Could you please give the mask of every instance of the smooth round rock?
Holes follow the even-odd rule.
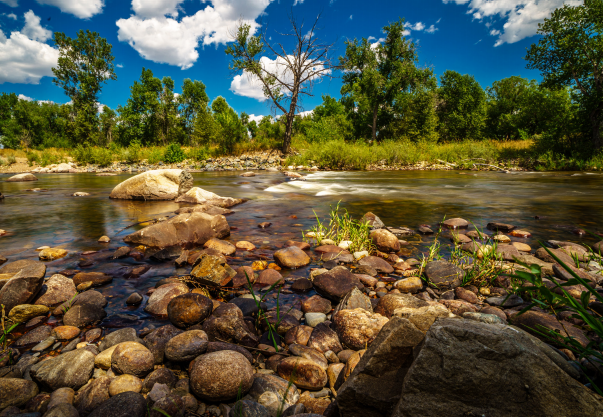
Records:
[[[143,377],[153,370],[154,363],[154,359],[153,355],[149,349],[137,342],[124,342],[117,345],[111,357],[111,368],[118,374],[129,374],[141,378]]]
[[[331,301],[318,295],[314,295],[303,301],[301,307],[302,312],[307,313],[320,313],[329,314],[332,309]]]
[[[282,285],[284,284],[284,280],[281,274],[277,271],[273,269],[269,268],[264,270],[260,273],[258,278],[255,282],[255,284],[263,286],[271,286],[275,284]]]
[[[189,361],[204,353],[206,351],[208,343],[208,336],[203,330],[191,330],[178,335],[168,341],[165,350],[165,355],[168,360],[179,362]]]
[[[153,386],[158,383],[160,384],[164,384],[171,388],[178,382],[178,379],[170,369],[166,368],[158,368],[152,372],[144,379],[143,383],[142,392],[147,393],[152,390]]]
[[[88,282],[92,282],[92,286],[101,286],[112,282],[113,278],[112,276],[99,272],[80,272],[73,277],[73,282],[76,287],[81,284]]]
[[[251,242],[245,241],[237,241],[235,245],[236,249],[247,251],[251,251],[255,249],[256,247]]]
[[[389,231],[385,229],[377,229],[370,232],[370,237],[378,250],[385,252],[396,252],[400,250],[400,244],[398,238],[394,234]]]
[[[366,349],[369,344],[376,338],[382,328],[389,320],[385,317],[377,313],[373,313],[363,309],[358,308],[351,310],[342,310],[334,314],[333,319],[333,323],[340,340],[347,346],[355,350]]]
[[[72,306],[63,317],[63,321],[64,325],[79,327],[84,327],[100,321],[107,315],[104,309],[95,305],[87,304],[77,304],[79,305]]]
[[[109,392],[110,396],[114,396],[124,392],[132,392],[139,393],[142,388],[142,380],[135,376],[127,374],[123,374],[114,379],[109,386]]]
[[[141,394],[129,391],[114,396],[105,401],[88,416],[91,417],[145,417],[147,414],[147,403],[145,399]]]
[[[286,248],[278,250],[273,254],[275,261],[279,266],[288,268],[293,269],[308,265],[311,260],[309,256],[301,249],[296,246],[291,246]]]
[[[167,306],[167,312],[169,320],[177,327],[182,328],[186,328],[202,322],[211,315],[213,308],[213,303],[209,298],[200,294],[192,293],[189,293],[180,295],[172,299]]]
[[[24,304],[13,307],[8,314],[8,318],[17,323],[22,323],[26,322],[35,317],[47,314],[49,311],[49,307],[42,305],[37,305]]]
[[[19,407],[22,406],[38,394],[39,390],[37,385],[32,381],[14,378],[0,378],[0,410],[1,410],[10,406],[15,406]]]
[[[190,368],[190,386],[194,394],[200,398],[209,401],[226,401],[234,399],[239,395],[244,395],[252,387],[254,376],[252,366],[246,358],[238,352],[225,350],[202,355],[192,362]]]
[[[300,357],[289,357],[282,360],[278,366],[278,375],[282,378],[288,381],[290,380],[299,388],[311,390],[320,390],[327,384],[328,380],[326,372],[322,367],[312,360]]]
[[[78,327],[72,326],[57,326],[52,330],[51,336],[55,337],[59,341],[65,341],[70,340],[74,338],[79,335],[81,331]]]

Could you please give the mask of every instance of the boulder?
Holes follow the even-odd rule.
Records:
[[[183,332],[183,331],[169,324],[154,330],[146,336],[144,338],[144,344],[153,354],[156,365],[163,364],[165,347],[170,339]]]
[[[93,290],[88,290],[65,302],[54,309],[52,314],[55,316],[60,316],[64,315],[66,311],[72,307],[79,305],[88,305],[95,306],[101,309],[105,307],[108,303],[106,298],[102,294],[97,291]]]
[[[394,287],[403,293],[416,293],[422,290],[423,286],[423,281],[418,277],[415,276],[399,280],[394,283]]]
[[[117,185],[110,194],[110,198],[115,199],[142,200],[173,200],[180,195],[185,193],[192,188],[193,180],[192,176],[188,172],[178,169],[162,169],[148,171],[134,176]]]
[[[283,276],[277,271],[271,268],[267,268],[260,273],[257,280],[256,279],[255,284],[262,286],[271,286],[275,284],[279,285],[283,285],[285,282]]]
[[[5,181],[8,182],[18,182],[35,181],[39,179],[31,173],[22,173],[24,174],[19,174],[12,176]]]
[[[394,417],[418,415],[423,416],[448,416],[475,415],[498,416],[523,415],[528,416],[575,416],[598,415],[603,413],[603,406],[593,393],[571,377],[550,358],[554,352],[528,334],[508,326],[495,325],[454,318],[437,321],[427,333],[423,346],[405,377],[399,402],[393,414]]]
[[[135,342],[123,342],[117,345],[111,356],[111,369],[118,374],[129,374],[141,378],[145,376],[153,370],[154,362],[154,354],[142,344]]]
[[[44,284],[34,304],[50,307],[54,307],[62,303],[70,300],[77,294],[76,287],[73,282],[73,280],[59,274],[54,274]]]
[[[173,388],[178,381],[178,379],[176,376],[170,369],[166,368],[158,368],[152,372],[144,379],[142,389],[142,393],[147,393],[151,391],[156,384],[160,384],[165,385],[169,388]]]
[[[311,326],[299,325],[301,326],[296,326],[292,328],[286,333],[285,337],[285,341],[286,345],[297,344],[306,346],[313,330]]]
[[[91,381],[79,390],[75,399],[75,405],[80,416],[87,416],[96,409],[104,402],[110,398],[109,387],[113,379],[113,378],[106,376],[101,376],[91,380]]]
[[[449,309],[452,313],[456,315],[461,316],[466,312],[477,312],[477,307],[474,305],[463,300],[456,300],[440,299],[439,302]]]
[[[209,254],[202,254],[195,262],[192,270],[190,274],[192,279],[203,285],[206,285],[214,287],[223,286],[227,284],[236,276],[236,272],[228,265],[223,257]]]
[[[295,384],[297,387],[310,390],[319,390],[326,386],[328,380],[326,370],[318,364],[312,360],[300,357],[287,357],[280,362],[278,366],[278,375],[282,378]]]
[[[385,229],[377,229],[370,232],[370,237],[373,243],[377,248],[379,250],[385,252],[396,252],[400,250],[400,244],[398,238],[392,233]]]
[[[93,304],[79,304],[71,307],[63,316],[63,324],[65,325],[77,327],[84,327],[99,322],[106,317],[107,314],[104,309]]]
[[[457,266],[447,261],[440,260],[438,261],[434,261],[428,262],[425,268],[425,274],[430,281],[440,289],[454,289],[460,285],[464,276],[464,271]]]
[[[233,351],[237,352],[241,354],[248,360],[250,364],[253,364],[254,362],[253,356],[251,354],[248,350],[241,346],[230,343],[220,342],[209,342],[208,344],[206,353],[210,353],[215,352],[227,350],[229,351]]]
[[[334,310],[333,313],[334,314],[342,310],[352,310],[358,308],[366,310],[372,313],[373,311],[372,304],[370,298],[364,294],[355,286],[349,293],[344,296]]]
[[[255,347],[258,343],[259,340],[255,334],[251,332],[241,314],[241,317],[231,315],[217,316],[215,314],[206,319],[202,327],[207,334],[210,341],[219,341],[238,344],[251,347]]]
[[[374,310],[375,312],[385,317],[390,318],[394,315],[395,310],[402,308],[416,308],[425,307],[429,305],[426,301],[420,299],[408,294],[387,294],[380,298],[378,303]]]
[[[533,335],[546,341],[547,339],[538,332],[545,330],[552,330],[559,333],[565,337],[572,337],[583,346],[588,346],[589,340],[581,329],[568,322],[563,321],[560,323],[555,316],[542,312],[531,310],[521,314],[515,314],[510,317],[510,322],[520,328]]]
[[[338,266],[327,272],[321,274],[315,277],[313,283],[314,287],[318,293],[329,299],[337,302],[355,288],[362,289],[364,286],[357,277],[346,268],[341,266]]]
[[[205,354],[200,356],[190,364],[190,387],[193,393],[198,397],[207,401],[227,401],[246,394],[252,386],[254,378],[253,369],[248,360],[239,352],[224,350]]]
[[[409,320],[395,317],[384,325],[381,331],[356,366],[351,374],[337,392],[338,404],[342,415],[354,417],[369,417],[390,416],[399,399],[404,378],[414,358],[413,351],[424,339],[424,334],[415,327]]]
[[[42,262],[29,260],[21,260],[5,264],[0,270],[0,274],[15,274],[0,288],[0,304],[5,305],[5,311],[9,311],[15,306],[28,303],[33,300],[36,295],[42,288],[46,271],[46,267]]]
[[[202,322],[208,317],[210,316],[213,310],[213,303],[209,298],[203,295],[194,293],[187,293],[171,299],[167,307],[167,314],[171,323],[180,328],[186,328]]]
[[[205,248],[212,249],[217,251],[223,255],[228,256],[233,255],[236,251],[236,246],[231,243],[227,241],[222,240],[215,238],[211,238],[203,245]]]
[[[186,213],[177,215],[169,220],[148,226],[125,237],[123,242],[139,245],[162,248],[171,246],[191,244],[194,245],[202,245],[211,238],[223,238],[230,235],[230,228],[224,216],[220,215],[213,216],[208,214],[194,212],[192,213]]]
[[[187,285],[181,282],[171,283],[162,285],[155,290],[151,295],[148,300],[147,306],[145,307],[144,311],[159,317],[166,318],[168,317],[168,306],[172,299],[185,294],[189,292]]]
[[[433,324],[438,318],[442,318],[455,317],[444,305],[438,303],[416,308],[406,307],[398,308],[394,310],[394,316],[409,320],[419,331],[426,333]]]
[[[38,394],[39,390],[37,385],[32,381],[14,378],[4,378],[0,378],[0,410],[3,410],[8,407],[13,406],[20,407],[24,405]]]
[[[11,309],[7,317],[15,323],[24,323],[35,317],[45,315],[49,312],[49,308],[45,306],[24,304],[22,305],[16,306]]]
[[[364,214],[360,221],[360,223],[364,223],[369,225],[371,228],[376,229],[380,229],[386,226],[384,224],[380,219],[380,218],[371,212],[366,212],[368,213]]]
[[[374,269],[378,272],[388,274],[394,272],[394,267],[383,259],[375,256],[366,256],[359,260],[358,263],[360,265],[372,267]]]
[[[115,417],[143,417],[147,416],[147,403],[145,399],[141,394],[133,392],[123,392],[106,400],[97,407],[88,417],[104,417],[108,416]]]
[[[46,339],[51,335],[52,329],[50,326],[39,326],[29,331],[17,339],[14,344],[14,347],[20,348],[40,342]]]
[[[503,245],[499,244],[496,248],[497,257],[502,259],[506,261],[515,262],[521,255],[518,250],[516,246],[512,245]]]
[[[68,387],[76,390],[86,384],[93,374],[95,355],[86,349],[77,349],[43,361],[36,364],[31,368],[30,373],[33,380],[53,391],[64,387]]]
[[[275,261],[279,266],[288,268],[293,269],[308,265],[311,260],[309,256],[301,249],[296,246],[289,246],[289,247],[275,251],[273,255]]]
[[[192,360],[206,351],[208,343],[208,338],[206,333],[201,330],[192,330],[180,334],[169,340],[165,349],[165,355],[168,360],[179,362],[184,362]]]
[[[370,312],[361,308],[350,310],[341,310],[333,315],[333,320],[334,328],[340,340],[347,346],[355,350],[366,349],[369,344],[373,341],[382,328],[387,323],[388,318],[384,317],[377,313]]]
[[[138,338],[135,328],[124,328],[112,332],[106,335],[99,345],[99,352],[102,352],[120,343],[129,341],[144,344],[140,338]]]
[[[243,203],[245,200],[228,197],[221,197],[214,193],[198,187],[194,187],[189,190],[177,198],[176,202],[180,203],[199,204],[208,204],[215,207],[228,208]]]
[[[303,313],[311,313],[316,312],[328,314],[332,311],[332,306],[330,301],[318,295],[314,295],[303,301],[302,300],[301,309]]]
[[[134,392],[139,393],[142,388],[142,380],[135,376],[127,374],[123,374],[112,380],[109,386],[109,395],[114,396],[124,392]]]
[[[79,414],[76,408],[70,403],[61,403],[52,407],[48,407],[48,411],[42,417],[79,417]]]

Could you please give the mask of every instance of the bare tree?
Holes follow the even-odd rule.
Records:
[[[229,68],[236,73],[241,73],[250,77],[250,81],[257,82],[262,86],[265,97],[272,100],[273,108],[280,110],[286,117],[286,129],[282,150],[286,154],[290,152],[293,120],[297,111],[301,109],[302,96],[312,96],[311,92],[315,82],[325,76],[330,77],[334,68],[330,54],[333,44],[320,43],[315,34],[320,17],[319,14],[310,30],[304,35],[304,22],[298,22],[291,14],[289,18],[293,30],[288,33],[277,33],[286,39],[293,39],[294,46],[290,54],[281,42],[270,43],[270,38],[267,34],[267,25],[257,36],[250,36],[250,25],[240,22],[233,35],[234,43],[228,46],[225,52],[233,57]]]

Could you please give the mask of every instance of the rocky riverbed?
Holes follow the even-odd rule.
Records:
[[[518,314],[530,302],[517,293],[511,275],[525,264],[539,264],[544,274],[566,282],[569,276],[531,237],[530,232],[493,219],[486,230],[476,231],[466,219],[450,218],[437,227],[420,226],[416,230],[390,227],[371,212],[363,217],[371,226],[371,253],[350,248],[349,242],[318,241],[306,232],[306,239],[281,239],[276,232],[268,237],[278,249],[267,251],[260,242],[241,239],[254,231],[279,227],[267,221],[249,222],[233,229],[227,217],[232,210],[245,208],[244,200],[220,196],[194,186],[186,171],[159,171],[143,173],[119,184],[111,194],[112,199],[141,200],[164,199],[186,201],[189,205],[127,235],[116,248],[80,253],[58,273],[46,274],[69,256],[68,251],[53,245],[38,249],[38,260],[0,253],[0,304],[4,304],[6,331],[13,327],[0,360],[0,416],[27,415],[62,416],[323,416],[450,416],[483,415],[578,416],[603,414],[602,399],[587,386],[590,380],[601,383],[596,366],[568,350],[543,343],[535,329],[537,324],[573,336],[582,346],[597,338],[584,323],[562,311],[556,317],[540,309]],[[407,250],[411,235],[436,233],[441,225],[440,239],[452,239],[462,253],[485,257],[496,252],[497,278],[473,284],[464,281],[471,267],[435,257],[427,261]],[[118,275],[139,280],[152,266],[176,264],[178,273],[128,295],[125,305],[143,309],[153,319],[142,323],[124,316],[107,317],[111,298],[102,293]],[[575,271],[599,291],[603,282],[601,259],[582,244],[551,239],[546,243],[563,262],[578,262]],[[110,266],[127,258],[137,261],[130,269],[112,272]],[[603,314],[600,303],[589,300],[592,310]],[[101,245],[115,243],[109,236],[98,236]],[[571,289],[579,299],[583,288]],[[603,241],[592,246],[602,251]]]

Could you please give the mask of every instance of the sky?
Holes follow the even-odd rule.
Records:
[[[271,107],[257,84],[244,75],[232,73],[229,69],[230,58],[224,51],[238,22],[242,20],[257,32],[266,28],[273,43],[288,40],[282,34],[291,30],[290,15],[309,28],[320,13],[319,28],[314,34],[322,41],[334,44],[333,58],[345,54],[345,40],[366,38],[377,43],[383,36],[382,28],[400,18],[405,18],[406,36],[418,45],[419,66],[430,67],[438,77],[447,70],[473,75],[485,89],[494,81],[514,75],[540,80],[539,72],[525,69],[525,50],[538,40],[538,24],[564,3],[575,5],[583,3],[577,0],[371,0],[129,0],[0,0],[0,92],[14,92],[22,98],[65,103],[69,101],[62,89],[52,83],[52,67],[57,65],[58,53],[53,41],[53,32],[62,32],[74,38],[80,29],[95,31],[113,45],[117,79],[104,85],[99,102],[114,109],[127,102],[133,82],[139,79],[143,66],[160,78],[168,76],[175,80],[177,94],[184,79],[202,80],[211,99],[222,95],[236,111],[258,116],[271,114]],[[322,102],[321,95],[326,94],[340,98],[341,75],[336,72],[315,81],[312,97],[304,98],[302,110],[309,111]],[[271,63],[274,56],[267,56],[264,62]]]

